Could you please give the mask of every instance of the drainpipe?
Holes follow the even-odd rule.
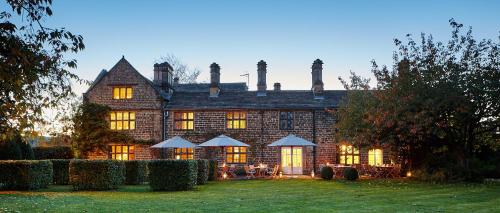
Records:
[[[312,110],[313,129],[313,138],[312,142],[315,144],[317,144],[316,141],[316,118],[315,114],[316,110]],[[315,171],[316,167],[316,146],[313,146],[313,171]]]
[[[263,143],[264,133],[264,110],[262,110],[260,111],[261,117],[261,133],[260,137],[261,145],[261,155],[260,153],[261,157],[260,160],[262,164],[262,160],[264,156],[264,147]]]

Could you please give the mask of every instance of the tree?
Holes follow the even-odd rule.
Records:
[[[84,49],[83,38],[68,31],[63,28],[57,29],[50,28],[43,25],[43,20],[52,15],[51,0],[6,0],[11,10],[7,8],[0,13],[0,137],[5,139],[17,131],[23,131],[28,128],[33,128],[35,124],[41,124],[45,121],[41,115],[44,109],[56,107],[69,96],[74,95],[71,85],[71,81],[83,82],[80,78],[68,70],[76,67],[76,60],[64,58],[66,53],[76,53]],[[14,16],[19,16],[20,24],[15,24],[10,21]]]
[[[371,143],[389,144],[402,154],[409,155],[415,167],[419,167],[429,173],[442,173],[446,178],[463,177],[470,177],[471,171],[470,162],[482,147],[497,147],[500,142],[497,137],[492,136],[500,125],[500,78],[500,42],[474,39],[470,28],[465,33],[461,31],[463,25],[451,20],[452,38],[447,43],[435,42],[431,36],[421,35],[421,41],[417,42],[408,34],[406,44],[396,38],[395,43],[398,50],[394,55],[394,64],[391,70],[387,66],[380,67],[373,61],[373,71],[377,81],[377,87],[372,90],[374,101],[368,105],[366,110],[359,110],[345,116],[362,117],[356,127],[361,129],[358,137],[369,138]],[[342,126],[344,121],[340,120],[338,125]]]
[[[200,70],[196,68],[189,68],[189,66],[183,62],[173,54],[167,54],[167,55],[163,57],[158,60],[158,63],[168,62],[172,67],[174,72],[173,75],[174,77],[178,77],[180,83],[195,83],[200,73]]]

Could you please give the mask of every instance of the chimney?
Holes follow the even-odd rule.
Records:
[[[266,96],[266,92],[267,88],[266,81],[267,65],[265,61],[262,60],[258,62],[257,67],[258,76],[257,91],[258,96]]]
[[[220,91],[220,67],[218,64],[214,63],[213,62],[210,66],[211,81],[210,84],[210,97],[218,97],[218,95]]]
[[[281,91],[281,84],[277,82],[275,83],[274,84],[274,91]]]
[[[156,63],[154,65],[154,77],[153,81],[155,85],[159,86],[162,90],[167,91],[173,85],[170,85],[172,77],[173,69],[167,62],[165,62],[160,64]]]
[[[312,89],[315,94],[323,92],[324,88],[324,85],[322,81],[322,76],[323,66],[322,68],[323,63],[320,59],[316,59],[313,63],[312,68]]]
[[[175,77],[173,80],[173,86],[177,86],[179,83],[179,77]]]

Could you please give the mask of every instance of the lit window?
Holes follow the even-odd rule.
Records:
[[[135,112],[119,111],[112,111],[114,112],[110,112],[110,129],[115,130],[131,130],[135,129]]]
[[[226,114],[226,118],[227,126],[226,124],[227,129],[246,129],[247,124],[246,117],[246,112],[227,112]]]
[[[245,147],[226,147],[226,162],[229,163],[246,163],[247,161],[247,148]]]
[[[293,112],[280,112],[279,119],[279,126],[281,130],[289,130],[293,129]]]
[[[132,97],[133,92],[132,87],[114,87],[113,90],[113,99],[131,99]]]
[[[193,148],[175,148],[175,159],[186,160],[194,159],[193,150]]]
[[[135,149],[134,145],[112,145],[111,148],[111,159],[120,160],[134,160],[135,158]]]
[[[383,164],[383,150],[381,149],[372,149],[368,151],[368,161],[369,165],[378,166]]]
[[[175,130],[194,130],[194,112],[175,112],[174,115],[174,126]]]
[[[339,158],[340,164],[344,164],[348,165],[355,164],[359,164],[359,150],[355,147],[351,145],[342,145],[340,148]]]

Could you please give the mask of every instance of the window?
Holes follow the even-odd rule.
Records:
[[[193,154],[193,148],[175,148],[175,159],[180,160],[185,160],[194,159]]]
[[[110,113],[110,129],[115,130],[131,130],[135,129],[135,112],[119,111],[115,111]]]
[[[193,130],[194,128],[194,112],[175,112],[174,115],[174,126],[175,130]]]
[[[344,164],[348,165],[355,164],[359,164],[359,150],[351,145],[342,145],[340,148],[340,152],[339,156],[340,164]]]
[[[135,149],[134,145],[112,145],[111,148],[111,159],[120,160],[134,160],[135,158]]]
[[[378,166],[383,164],[383,150],[381,149],[372,149],[368,151],[368,161],[369,165]]]
[[[247,161],[247,147],[226,147],[226,162],[229,163],[246,163]]]
[[[293,129],[293,112],[280,112],[279,119],[279,126],[281,130],[289,130]]]
[[[132,87],[114,87],[113,90],[113,99],[131,99],[132,97],[133,92]]]
[[[246,112],[227,112],[226,115],[227,129],[246,129]]]

